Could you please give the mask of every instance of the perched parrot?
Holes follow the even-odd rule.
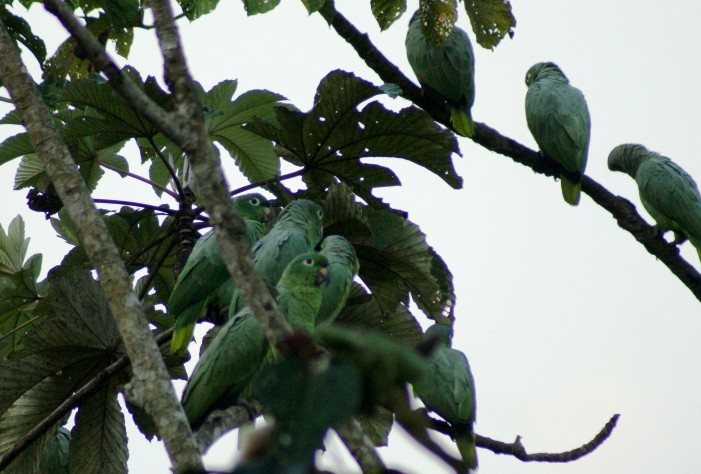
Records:
[[[68,465],[69,461],[69,451],[71,439],[71,431],[62,426],[56,433],[41,460],[38,473],[41,474],[69,474],[70,472]]]
[[[312,251],[321,240],[322,230],[323,208],[314,202],[306,199],[297,199],[288,204],[278,217],[274,227],[252,247],[254,264],[260,275],[267,284],[274,288],[288,264],[295,257],[300,254]],[[234,290],[229,309],[229,319],[246,306],[245,302],[238,292]]]
[[[701,196],[696,183],[683,169],[668,158],[651,151],[639,144],[625,144],[615,147],[610,153],[608,159],[609,170],[625,172],[634,178],[638,186],[641,201],[648,213],[655,219],[658,231],[672,230],[675,234],[675,243],[679,244],[688,239],[696,249],[701,260]]]
[[[421,27],[420,10],[411,17],[405,43],[408,61],[421,85],[427,93],[447,102],[451,110],[451,122],[456,131],[461,135],[471,137],[474,133],[474,123],[471,116],[471,108],[473,104],[475,95],[474,80],[474,55],[471,43],[466,32],[456,26],[440,46],[434,46],[427,42],[423,35]]]
[[[476,469],[478,464],[473,427],[475,420],[476,405],[474,379],[466,356],[461,352],[451,348],[452,329],[449,325],[435,324],[424,333],[424,340],[437,338],[439,342],[435,351],[429,361],[429,367],[424,377],[414,384],[414,392],[423,402],[428,409],[433,411],[449,422],[455,431],[455,440],[463,460],[471,471]]]
[[[222,259],[221,252],[213,232],[209,232],[196,241],[192,252],[178,278],[168,303],[169,312],[176,319],[175,328],[170,347],[171,353],[176,353],[184,350],[191,339],[195,324],[209,305],[215,303],[224,308],[228,307],[233,291],[230,276]],[[252,245],[262,237],[265,223],[270,215],[270,209],[267,199],[259,194],[248,194],[235,199],[233,203],[240,216],[244,219],[250,244]]]
[[[527,124],[541,151],[549,158],[561,165],[569,174],[560,176],[563,197],[568,204],[575,205],[579,203],[581,186],[580,181],[587,162],[591,125],[590,115],[584,96],[580,90],[570,85],[568,79],[557,65],[551,62],[542,62],[534,65],[528,70],[525,80],[528,89],[525,102]]]
[[[316,321],[317,325],[324,322],[332,322],[343,308],[351,288],[353,280],[359,269],[359,263],[354,248],[343,236],[332,235],[324,238],[321,244],[320,253],[328,258],[331,277],[329,283],[322,288],[322,301]]]
[[[182,401],[187,417],[194,428],[199,427],[210,411],[233,404],[239,397],[248,395],[254,381],[262,368],[276,358],[276,352],[269,344],[262,328],[247,307],[227,322],[218,333],[202,355],[185,388]],[[276,288],[278,293],[278,307],[292,327],[312,331],[321,302],[321,285],[329,279],[328,259],[321,254],[310,252],[298,256],[292,260],[285,270]]]

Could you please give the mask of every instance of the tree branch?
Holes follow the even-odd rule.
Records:
[[[178,194],[165,187],[158,184],[148,179],[134,173],[127,171],[122,170],[116,167],[102,161],[96,160],[98,164],[112,171],[116,172],[121,175],[125,175],[147,184],[160,190],[164,192],[169,195],[175,199],[178,199]]]
[[[701,275],[695,268],[682,258],[676,245],[666,242],[637,212],[635,208],[627,199],[613,194],[600,184],[588,176],[582,176],[582,191],[600,206],[607,210],[616,220],[619,226],[630,233],[645,247],[648,252],[656,257],[701,301]],[[362,33],[340,13],[330,6],[330,11],[323,15],[337,33],[351,45],[370,68],[374,70],[384,82],[397,84],[402,89],[402,96],[420,107],[432,116],[435,121],[451,129],[448,107],[444,104],[435,102],[426,95],[377,49],[366,34]],[[540,174],[552,177],[559,176],[561,169],[557,164],[545,160],[536,152],[510,138],[504,136],[485,124],[475,122],[475,133],[471,140],[491,151],[506,156]]]
[[[615,414],[611,418],[594,438],[580,447],[567,451],[559,453],[538,453],[528,454],[525,448],[521,442],[521,437],[517,436],[514,442],[508,443],[499,441],[480,435],[476,435],[476,446],[489,450],[497,454],[501,454],[510,455],[524,462],[541,462],[562,463],[571,462],[591,453],[599,447],[610,436],[614,429],[620,416],[619,414]],[[431,418],[433,424],[432,428],[442,433],[452,437],[454,436],[453,428],[447,422]]]
[[[255,399],[250,398],[238,400],[236,405],[230,407],[224,410],[216,410],[210,413],[196,433],[196,439],[199,449],[204,453],[207,448],[217,439],[231,430],[237,428],[246,423],[252,422],[262,414],[262,405]]]
[[[93,198],[94,203],[110,204],[143,208],[144,209],[148,209],[170,215],[177,215],[178,211],[174,209],[167,208],[163,205],[159,206],[136,202],[130,201],[97,198]]]
[[[131,287],[131,280],[101,216],[91,199],[89,192],[68,149],[62,140],[38,89],[21,60],[18,49],[2,23],[0,25],[0,78],[7,89],[26,128],[30,142],[43,162],[46,171],[77,230],[79,240],[98,272],[99,280],[125,346],[134,367],[131,385],[148,412],[153,418],[177,472],[202,467],[188,422],[173,389],[167,370],[148,326],[143,310]]]
[[[346,447],[361,468],[363,474],[381,473],[385,471],[385,467],[384,463],[378,454],[372,442],[363,430],[356,418],[351,418],[349,421],[335,430]]]

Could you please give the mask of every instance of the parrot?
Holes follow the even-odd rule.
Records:
[[[656,222],[656,230],[663,232],[671,229],[675,234],[675,244],[679,244],[688,239],[696,249],[701,260],[701,197],[696,182],[683,169],[668,158],[652,151],[639,144],[623,144],[613,148],[608,157],[608,166],[610,170],[628,173],[637,183],[642,204]]]
[[[265,282],[274,289],[284,270],[290,261],[299,254],[312,251],[318,244],[321,239],[322,231],[323,209],[315,202],[305,199],[298,199],[289,203],[279,215],[274,227],[252,247],[254,265]],[[233,291],[229,308],[229,318],[233,317],[245,306],[245,302],[238,291]]]
[[[277,356],[275,349],[270,346],[262,328],[249,308],[245,308],[224,325],[202,355],[185,388],[182,398],[184,410],[193,428],[198,428],[210,411],[232,404],[240,397],[249,395],[255,380],[261,369],[275,360]],[[328,258],[318,253],[309,252],[296,256],[285,269],[276,287],[278,294],[277,306],[294,329],[301,329],[311,332],[321,303],[321,285],[329,280]]]
[[[232,290],[230,275],[222,259],[221,252],[214,233],[210,231],[197,241],[183,269],[179,275],[168,302],[169,311],[176,321],[170,348],[171,353],[177,353],[184,350],[192,337],[195,324],[209,305],[215,303],[226,308],[229,304]],[[259,194],[249,194],[236,198],[233,202],[235,209],[244,220],[250,246],[258,241],[263,235],[264,223],[269,219],[270,209],[267,199]]]
[[[351,288],[353,280],[359,269],[359,263],[354,248],[343,236],[331,235],[324,238],[320,246],[320,253],[329,259],[330,279],[329,283],[322,288],[322,302],[316,320],[316,324],[329,323],[333,321],[343,308]]]
[[[568,79],[559,67],[551,62],[541,62],[534,65],[528,70],[525,80],[528,89],[525,101],[525,108],[528,127],[542,152],[563,167],[569,173],[560,175],[562,193],[565,201],[574,207],[579,203],[581,186],[580,181],[587,163],[591,126],[591,119],[584,96],[580,90],[570,85]]]
[[[452,326],[441,324],[434,324],[425,331],[423,340],[438,339],[438,345],[434,352],[429,360],[429,367],[424,377],[413,384],[415,394],[422,400],[427,409],[435,412],[451,424],[455,431],[455,439],[462,458],[471,472],[475,470],[478,464],[473,427],[475,420],[476,405],[474,379],[466,356],[458,350],[451,348],[452,332]]]
[[[71,431],[64,427],[60,427],[57,431],[42,458],[39,467],[39,474],[69,474],[69,451],[71,439]]]
[[[424,90],[430,95],[436,95],[450,106],[451,112],[451,122],[455,130],[461,135],[471,137],[474,133],[474,123],[471,116],[471,108],[473,104],[475,95],[474,78],[474,55],[471,43],[466,32],[458,27],[453,27],[452,31],[442,44],[434,46],[427,42],[422,33],[420,12],[418,9],[411,18],[405,42],[408,61]]]

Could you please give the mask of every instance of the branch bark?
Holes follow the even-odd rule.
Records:
[[[656,257],[701,301],[701,275],[695,268],[682,258],[676,245],[666,242],[637,212],[635,208],[627,199],[613,194],[600,184],[588,176],[582,178],[582,191],[600,206],[608,211],[617,222],[620,227],[627,231],[646,248],[648,252]],[[324,17],[334,30],[355,49],[360,58],[385,82],[397,84],[401,88],[403,97],[425,110],[437,122],[451,129],[448,106],[433,101],[427,96],[392,63],[382,53],[370,40],[367,34],[363,34],[338,11],[330,5],[324,13]],[[491,151],[508,157],[518,163],[528,167],[537,173],[552,177],[558,177],[561,170],[556,164],[546,161],[536,152],[510,138],[503,136],[494,129],[482,123],[475,123],[475,134],[471,139],[476,143]]]
[[[372,442],[362,429],[356,418],[351,418],[348,422],[336,429],[336,431],[343,443],[356,461],[364,474],[374,474],[384,472],[386,468],[376,449]]]
[[[36,86],[21,60],[18,49],[4,26],[0,23],[0,77],[7,89],[27,130],[30,142],[43,162],[46,171],[77,229],[79,239],[98,272],[99,280],[134,368],[132,386],[145,407],[154,419],[165,444],[176,472],[202,467],[188,422],[171,384],[167,370],[148,326],[139,301],[132,290],[130,278],[105,225],[93,202],[68,149],[62,140]],[[12,461],[4,455],[3,462]]]

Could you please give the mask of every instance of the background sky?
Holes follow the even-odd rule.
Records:
[[[561,198],[559,184],[465,139],[459,139],[463,157],[455,157],[455,167],[464,180],[464,189],[454,191],[433,175],[416,166],[402,165],[397,169],[404,186],[379,193],[395,207],[408,210],[410,219],[421,227],[454,274],[457,297],[454,344],[468,355],[476,381],[478,403],[476,432],[509,443],[519,434],[528,452],[557,452],[575,448],[590,440],[614,413],[622,414],[617,428],[601,448],[579,461],[562,465],[527,463],[479,449],[482,473],[519,474],[699,472],[701,389],[698,375],[701,364],[701,313],[699,302],[672,274],[584,194],[578,208],[569,207]],[[464,10],[457,24],[469,31],[476,53],[476,96],[474,118],[535,149],[524,117],[525,73],[534,62],[555,61],[587,99],[592,118],[592,135],[587,174],[640,207],[635,182],[625,174],[608,172],[606,161],[609,151],[619,143],[638,142],[671,158],[701,180],[698,128],[701,123],[700,64],[697,31],[701,5],[693,1],[539,0],[512,3],[517,22],[514,39],[505,39],[493,52],[477,46]],[[310,109],[317,84],[331,69],[346,69],[380,85],[381,81],[318,15],[308,16],[300,1],[287,0],[270,14],[247,18],[240,1],[223,1],[215,13],[194,22],[180,24],[192,73],[207,89],[225,79],[239,79],[238,93],[262,87],[282,94],[302,110]],[[43,216],[26,209],[26,189],[10,193],[16,161],[0,166],[0,222],[5,228],[18,212],[24,216],[31,241],[28,253],[44,253],[44,273],[59,262],[67,250]],[[336,0],[337,8],[365,32],[388,57],[413,78],[405,56],[404,41],[409,14],[381,34],[366,1]],[[396,432],[382,453],[388,464],[412,473],[449,471]],[[130,473],[170,473],[163,445],[147,442],[130,429]],[[101,182],[94,197],[160,202],[148,186],[111,176]],[[129,62],[145,74],[161,75],[162,65],[151,30],[138,32]],[[50,52],[66,36],[55,21],[39,7],[32,8],[31,25],[47,39]],[[211,468],[231,464],[234,447],[231,436],[216,445],[205,458]],[[356,469],[332,440],[324,460],[345,473]],[[122,151],[137,172],[138,155],[132,145]],[[698,268],[697,255],[688,242],[681,253]],[[242,180],[230,161],[227,166],[232,187]],[[409,1],[409,13],[419,2]]]

